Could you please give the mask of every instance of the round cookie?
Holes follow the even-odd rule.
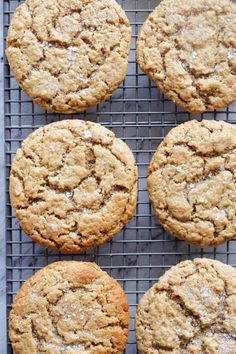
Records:
[[[147,184],[149,193],[155,213],[160,222],[168,232],[189,243],[199,247],[216,246],[236,236],[236,126],[220,121],[211,121],[203,120],[202,122],[190,121],[180,125],[170,131],[158,148],[152,159],[149,167]]]
[[[67,114],[85,110],[110,97],[126,75],[131,37],[131,28],[128,20],[122,8],[113,0],[27,0],[17,8],[8,31],[6,55],[15,78],[22,89],[41,107],[57,112]]]
[[[198,113],[206,111],[211,111],[218,108],[226,107],[236,99],[236,4],[228,0],[163,0],[150,15],[141,29],[137,42],[137,59],[141,69],[155,82],[157,86],[177,104],[192,113]]]
[[[225,353],[230,354],[236,353],[236,323],[235,319],[236,309],[236,270],[232,267],[217,261],[208,259],[197,259],[182,262],[165,273],[155,285],[144,295],[139,304],[136,319],[136,335],[140,354],[162,354],[166,353],[181,354],[197,354],[202,353],[221,354]]]
[[[9,320],[9,334],[15,354],[41,353],[54,354],[122,354],[126,344],[129,330],[129,310],[128,303],[125,293],[116,280],[110,277],[95,264],[72,261],[54,263],[40,270],[23,284],[14,301]]]
[[[21,148],[17,150],[16,156],[13,162],[10,177],[10,193],[12,206],[23,230],[35,241],[47,247],[57,248],[64,252],[73,253],[84,252],[92,247],[105,243],[118,233],[131,218],[135,211],[137,195],[137,169],[132,152],[124,142],[115,137],[114,133],[99,124],[77,120],[65,120],[47,125],[35,131],[24,140]]]

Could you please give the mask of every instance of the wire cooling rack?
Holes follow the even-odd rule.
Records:
[[[232,105],[229,109],[204,114],[200,116],[192,116],[178,108],[164,96],[158,90],[138,68],[135,58],[135,44],[138,32],[149,13],[161,1],[157,0],[123,0],[119,1],[128,16],[133,28],[132,46],[129,61],[129,69],[125,80],[111,99],[84,113],[71,116],[64,116],[46,112],[33,104],[30,100],[19,88],[10,72],[6,59],[0,58],[0,73],[4,72],[4,84],[0,88],[0,94],[4,94],[4,107],[0,106],[0,110],[6,119],[1,119],[0,130],[1,147],[0,156],[0,176],[1,180],[0,213],[0,227],[2,242],[0,249],[1,278],[0,297],[1,324],[0,339],[0,354],[12,354],[11,345],[7,340],[6,319],[14,296],[24,281],[42,267],[54,261],[74,259],[95,262],[120,282],[128,297],[130,306],[131,318],[130,334],[125,354],[137,354],[134,326],[134,320],[137,304],[140,298],[158,279],[168,268],[183,260],[198,257],[209,257],[236,266],[236,239],[226,243],[215,249],[199,250],[166,234],[157,222],[150,205],[146,187],[146,170],[152,155],[158,145],[171,128],[182,122],[195,118],[226,120],[232,123],[236,123],[236,105]],[[54,121],[66,118],[79,118],[98,122],[112,130],[131,147],[135,155],[139,170],[139,197],[135,216],[125,229],[110,242],[81,255],[72,256],[45,249],[31,241],[21,230],[10,205],[8,190],[9,174],[12,160],[23,139],[36,128]],[[11,17],[21,1],[11,0],[1,0],[0,9],[3,14],[3,31],[5,39]],[[0,42],[0,50],[3,54],[4,38]],[[4,177],[7,183],[3,184]],[[6,237],[6,246],[3,245]],[[4,208],[6,197],[6,210]]]

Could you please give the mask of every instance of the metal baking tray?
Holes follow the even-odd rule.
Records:
[[[111,99],[81,114],[69,116],[65,116],[47,112],[34,105],[28,97],[19,88],[10,72],[4,53],[5,39],[11,17],[21,1],[15,0],[0,0],[0,23],[2,27],[0,34],[0,145],[0,236],[1,240],[0,255],[0,354],[13,354],[7,335],[7,318],[14,296],[24,281],[42,267],[54,261],[74,259],[95,262],[120,282],[129,299],[131,317],[130,334],[125,354],[137,354],[134,324],[136,306],[140,298],[163,273],[172,266],[183,260],[198,257],[209,257],[236,266],[236,238],[216,248],[199,250],[167,234],[160,226],[153,213],[148,197],[146,185],[146,171],[152,155],[158,145],[171,128],[182,122],[192,119],[216,119],[236,123],[236,104],[231,105],[228,109],[223,109],[216,112],[193,116],[178,108],[163,95],[158,90],[139,69],[136,61],[135,42],[140,28],[151,10],[159,4],[159,0],[123,0],[118,1],[126,12],[133,27],[132,47],[129,59],[129,66],[126,78],[120,87],[116,91]],[[112,130],[131,147],[135,155],[139,170],[139,197],[135,216],[132,220],[112,241],[81,255],[72,256],[45,249],[32,241],[20,229],[10,204],[8,189],[9,174],[12,160],[23,139],[36,128],[54,121],[61,120],[66,118],[78,118],[98,122]]]

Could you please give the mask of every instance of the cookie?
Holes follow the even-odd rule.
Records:
[[[13,162],[10,177],[10,195],[13,208],[23,230],[35,241],[47,247],[56,248],[68,253],[84,252],[89,249],[106,242],[116,235],[131,218],[135,211],[137,195],[137,169],[132,152],[124,142],[115,137],[114,133],[99,124],[77,120],[65,120],[47,125],[35,131],[26,138],[17,152]]]
[[[72,261],[60,261],[52,264],[40,270],[23,284],[14,301],[9,320],[9,334],[15,354],[39,354],[43,353],[52,354],[113,354],[122,354],[126,344],[129,330],[129,309],[126,295],[116,280],[110,277],[95,264]]]
[[[193,121],[186,122],[171,130],[158,148],[151,161],[148,171],[148,190],[155,213],[160,222],[168,232],[189,243],[198,247],[216,246],[236,236],[236,126],[222,121],[211,121],[203,120],[203,122]]]
[[[113,0],[28,0],[18,7],[13,17],[7,37],[7,44],[6,55],[15,78],[22,89],[40,106],[46,109],[65,114],[73,113],[86,110],[111,96],[114,91],[120,84],[126,75],[131,37],[131,28],[128,20],[122,8]]]
[[[139,304],[136,319],[136,335],[140,354],[162,354],[166,353],[181,354],[198,354],[202,353],[221,354],[225,353],[230,354],[236,354],[236,323],[235,319],[236,309],[236,270],[232,267],[224,264],[218,261],[207,259],[197,259],[182,262],[173,267],[162,276],[159,281],[144,295]]]
[[[206,111],[211,111],[218,108],[226,107],[236,99],[236,4],[228,0],[163,0],[150,15],[142,27],[137,40],[137,59],[141,69],[153,80],[160,89],[164,93],[178,105],[192,113],[200,113]]]

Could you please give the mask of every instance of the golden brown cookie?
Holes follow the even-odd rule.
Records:
[[[232,267],[217,261],[208,259],[196,259],[193,261],[184,261],[173,267],[162,276],[159,281],[149,290],[146,293],[139,303],[136,319],[136,333],[138,344],[140,354],[165,354],[169,353],[178,354],[198,354],[202,353],[217,354],[236,354],[236,348],[236,270]]]
[[[131,37],[131,28],[128,20],[122,8],[113,0],[28,0],[18,7],[13,17],[8,33],[6,55],[15,78],[22,89],[40,106],[53,111],[66,114],[73,113],[85,110],[95,105],[109,97],[119,85],[126,75]]]
[[[24,283],[13,302],[13,307],[10,313],[9,326],[9,333],[13,348],[16,354],[89,354],[122,354],[126,344],[129,330],[129,309],[126,295],[116,280],[110,277],[95,264],[72,261],[54,263],[42,269]]]
[[[73,253],[84,252],[90,248],[106,242],[116,235],[131,218],[135,211],[137,195],[137,169],[132,152],[124,142],[115,137],[114,133],[99,124],[77,120],[66,120],[50,124],[35,131],[27,137],[18,151],[12,165],[10,180],[10,193],[12,206],[23,230],[35,241],[47,247],[57,248],[64,252]]]
[[[159,88],[173,100],[176,104],[193,113],[208,111],[227,106],[236,99],[236,4],[228,0],[163,0],[150,15],[144,24],[138,37],[137,46],[137,59],[141,68]]]
[[[202,122],[192,121],[186,122],[171,130],[159,147],[153,157],[148,170],[148,190],[156,216],[167,231],[181,239],[198,247],[216,246],[236,236],[236,126],[222,121],[211,121],[203,120]]]

